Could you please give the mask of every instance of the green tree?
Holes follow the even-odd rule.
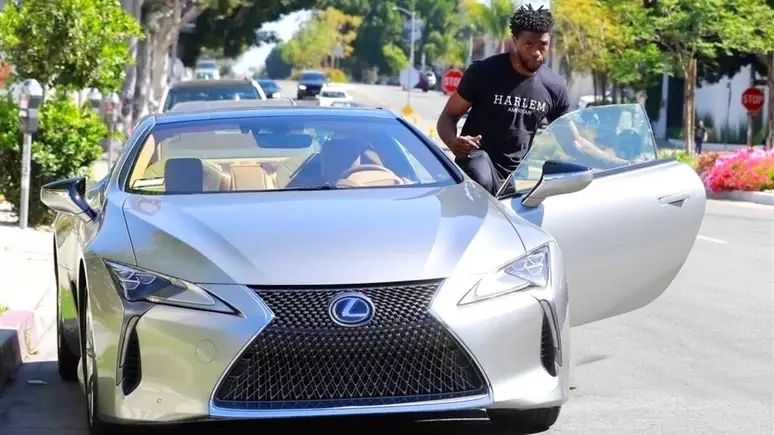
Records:
[[[513,0],[490,0],[489,4],[481,3],[476,0],[464,0],[463,7],[474,25],[499,42],[499,51],[504,52],[508,39],[511,35],[509,18],[513,15]]]
[[[424,45],[424,50],[428,57],[432,59],[437,66],[446,67],[461,67],[465,64],[466,58],[466,44],[460,40],[458,32],[449,31],[445,32],[434,31],[428,35],[427,41]]]
[[[282,44],[278,44],[270,52],[265,61],[265,74],[269,77],[275,79],[283,79],[289,77],[292,71],[292,66],[282,58]]]
[[[130,38],[140,35],[140,28],[133,18],[124,12],[120,4],[113,0],[25,0],[18,6],[9,1],[0,14],[0,52],[4,53],[6,61],[15,66],[16,74],[23,78],[35,78],[43,85],[68,89],[97,88],[104,92],[119,90],[123,79],[125,64],[131,61],[126,45]]]
[[[395,44],[388,44],[383,47],[382,51],[390,72],[393,73],[399,73],[400,71],[408,66],[409,60],[403,50]]]
[[[695,93],[699,59],[715,59],[724,54],[731,54],[734,49],[740,52],[764,53],[774,48],[774,31],[771,26],[774,16],[774,10],[763,0],[659,0],[644,8],[640,1],[630,0],[622,1],[610,1],[613,9],[632,31],[635,47],[623,51],[638,51],[653,44],[657,45],[664,54],[663,61],[665,67],[685,78],[684,101],[684,135],[687,150],[693,153],[693,135],[695,111]]]
[[[351,43],[355,38],[357,29],[362,21],[360,17],[346,14],[334,8],[329,8],[319,11],[306,22],[299,30],[282,48],[282,57],[284,61],[299,69],[320,67],[327,61],[327,66],[332,66],[331,58],[337,45],[341,46],[345,59],[353,50]]]
[[[312,7],[316,4],[316,0],[289,0],[285,1],[265,0],[246,0],[236,7],[232,5],[219,3],[204,10],[195,21],[195,31],[190,33],[184,33],[180,35],[180,41],[184,49],[182,53],[182,59],[187,66],[194,65],[198,57],[206,51],[210,56],[225,57],[237,57],[251,46],[258,46],[265,43],[277,42],[275,33],[258,31],[264,23],[276,21],[286,14]]]

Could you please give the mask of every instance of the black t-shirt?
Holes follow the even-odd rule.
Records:
[[[525,76],[517,72],[511,64],[510,53],[502,53],[473,63],[464,74],[456,92],[472,105],[462,130],[462,135],[476,136],[481,135],[481,149],[487,152],[501,176],[505,177],[516,169],[520,161],[528,151],[540,122],[546,119],[551,123],[569,110],[568,92],[566,82],[561,76],[544,64],[533,76]]]

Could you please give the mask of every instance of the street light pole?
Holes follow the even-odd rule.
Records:
[[[411,23],[410,26],[410,46],[409,67],[407,71],[407,89],[407,106],[411,106],[411,95],[413,87],[411,76],[415,63],[415,54],[416,14],[415,8],[413,6],[411,11],[399,6],[394,6],[394,10],[402,12],[410,16]]]

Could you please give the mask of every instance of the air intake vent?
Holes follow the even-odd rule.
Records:
[[[544,315],[543,317],[541,339],[541,362],[543,366],[550,375],[557,376],[555,360],[556,356],[555,351],[555,346],[550,327],[549,319]]]
[[[136,330],[132,330],[129,336],[127,343],[125,344],[126,348],[124,360],[122,366],[123,377],[122,388],[124,395],[129,395],[136,389],[140,382],[142,374],[140,349],[138,336]]]

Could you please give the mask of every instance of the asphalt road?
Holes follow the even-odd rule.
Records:
[[[626,315],[574,329],[572,345],[573,372],[571,398],[550,435],[690,434],[703,435],[721,434],[770,435],[772,431],[772,394],[774,390],[772,355],[772,291],[774,279],[774,207],[709,201],[704,224],[688,261],[668,291],[650,306]],[[0,435],[84,435],[84,402],[76,386],[59,381],[56,374],[54,333],[48,331],[33,362],[27,363],[17,379],[0,399]],[[475,415],[460,419],[419,423],[387,419],[369,419],[198,425],[171,433],[215,434],[223,430],[267,431],[278,430],[290,433],[320,433],[328,429],[342,433],[368,427],[368,433],[405,434],[476,434],[487,435],[495,433],[486,421]]]

